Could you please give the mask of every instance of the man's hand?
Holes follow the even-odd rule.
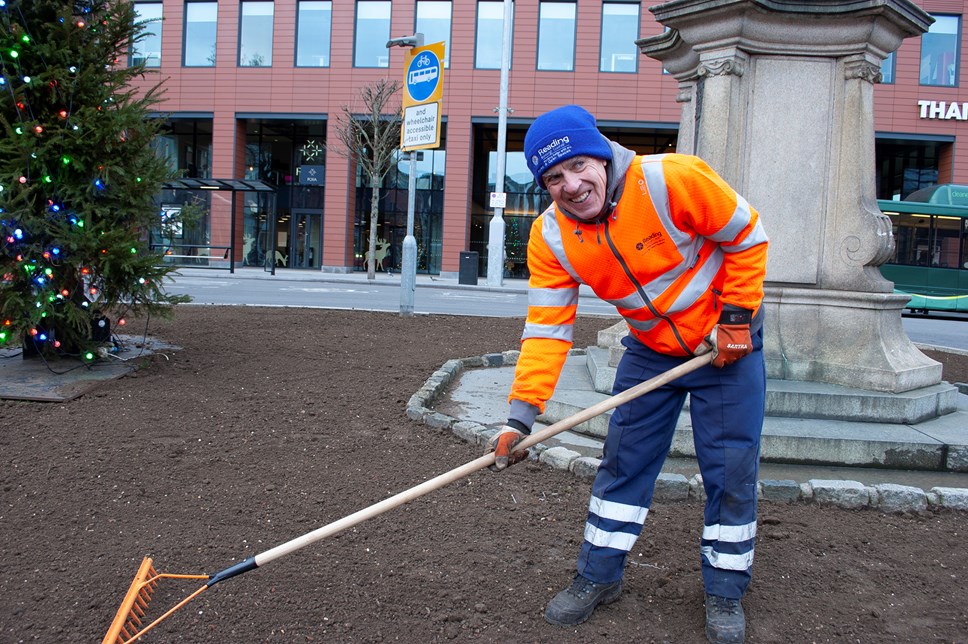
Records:
[[[529,451],[525,450],[512,451],[514,445],[524,437],[524,433],[510,426],[506,425],[488,441],[487,448],[487,452],[494,451],[495,455],[495,463],[489,468],[495,471],[500,471],[511,465],[518,463],[526,459]]]
[[[718,324],[714,326],[706,340],[712,345],[714,353],[712,365],[721,368],[736,361],[752,352],[752,342],[750,333],[751,311],[743,310],[736,311],[724,311]]]

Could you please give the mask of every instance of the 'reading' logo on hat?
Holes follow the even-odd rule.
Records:
[[[554,152],[557,154],[552,154],[552,157],[557,156],[559,146],[562,146],[570,144],[570,137],[566,135],[554,139],[550,142],[538,150],[536,154],[532,158],[532,163],[537,164],[540,157],[543,159],[548,152]]]

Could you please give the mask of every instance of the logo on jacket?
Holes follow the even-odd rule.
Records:
[[[664,243],[665,241],[661,232],[656,231],[636,244],[635,249],[641,251],[645,250],[646,252]]]

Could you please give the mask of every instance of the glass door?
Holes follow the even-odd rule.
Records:
[[[310,209],[293,209],[290,221],[289,248],[288,265],[293,268],[319,268],[322,255],[322,221],[323,211]]]

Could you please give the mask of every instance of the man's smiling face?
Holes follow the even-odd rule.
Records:
[[[601,213],[605,203],[607,179],[606,170],[607,161],[584,155],[580,155],[565,160],[553,166],[542,175],[542,180],[558,207],[567,211],[582,220],[590,220],[595,218]]]

